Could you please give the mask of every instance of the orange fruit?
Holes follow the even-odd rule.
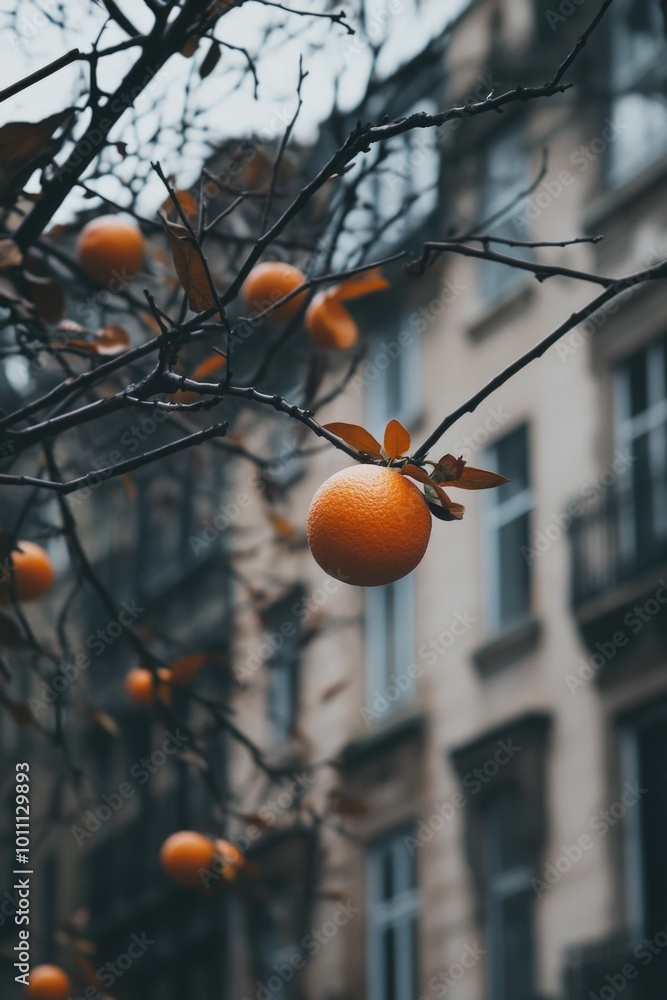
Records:
[[[153,673],[149,670],[144,668],[132,668],[125,677],[124,688],[128,698],[137,704],[145,707],[150,706],[154,703],[156,697],[165,703],[169,703],[171,696],[171,672],[164,668],[159,668],[157,672],[159,679],[156,692]]]
[[[70,978],[60,967],[44,964],[33,968],[29,975],[27,990],[27,997],[31,1000],[68,1000],[72,993],[73,989]]]
[[[254,312],[261,313],[304,283],[306,279],[302,272],[294,266],[279,262],[268,262],[257,265],[250,273],[242,286],[243,297]],[[303,304],[305,293],[296,296],[273,312],[269,318],[282,322],[288,322],[297,315]]]
[[[311,502],[307,518],[307,540],[315,561],[330,575],[354,586],[378,586],[388,584],[410,573],[419,563],[425,554],[431,531],[432,517],[424,496],[414,484],[394,469],[372,465],[358,465],[334,474],[318,489]]]
[[[34,600],[44,595],[52,586],[55,576],[52,563],[46,551],[37,544],[27,541],[18,541],[15,548],[11,553],[11,562],[13,569],[13,579],[8,572],[0,577],[0,600],[4,603],[10,600],[10,596],[14,593],[19,601],[25,602]]]
[[[220,873],[223,879],[230,881],[234,881],[245,864],[245,858],[243,854],[235,845],[228,841],[223,839],[217,839],[215,842],[215,848],[219,859],[223,862]]]
[[[313,342],[322,348],[341,350],[349,348],[357,342],[359,335],[359,329],[353,317],[343,303],[329,292],[322,292],[315,296],[311,302],[306,312],[305,321],[306,328]]]
[[[78,261],[83,270],[96,282],[101,285],[110,285],[113,281],[118,287],[122,287],[137,276],[143,265],[145,253],[145,241],[143,235],[137,225],[116,215],[104,215],[92,220],[85,225],[78,238],[76,247]]]
[[[216,851],[213,841],[201,834],[193,831],[180,831],[171,835],[163,844],[160,853],[160,859],[163,869],[171,880],[182,886],[193,888],[203,883],[201,877],[200,870],[212,871],[215,859]]]

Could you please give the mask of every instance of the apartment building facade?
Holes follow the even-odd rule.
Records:
[[[288,901],[276,909],[264,952],[253,964],[238,947],[233,996],[395,1000],[449,996],[462,1000],[582,1000],[660,996],[667,934],[665,839],[667,672],[664,655],[665,521],[666,347],[660,283],[635,288],[571,333],[453,427],[437,448],[508,476],[512,483],[490,494],[466,494],[467,513],[462,523],[435,523],[429,551],[415,574],[389,587],[358,592],[323,577],[305,553],[286,554],[275,582],[285,599],[264,622],[264,654],[252,622],[240,620],[235,663],[266,661],[268,670],[252,672],[238,700],[239,719],[295,768],[328,761],[305,798],[315,810],[335,807],[319,828],[319,891],[293,924]],[[667,161],[664,27],[657,2],[617,0],[573,71],[577,90],[448,129],[431,151],[424,143],[398,154],[422,168],[428,154],[441,160],[437,232],[484,232],[513,241],[561,241],[604,233],[599,243],[506,252],[605,274],[623,274],[665,257]],[[319,418],[357,420],[378,436],[389,417],[402,419],[418,443],[445,415],[592,297],[592,285],[557,276],[541,283],[520,270],[452,255],[418,280],[407,277],[364,315],[370,337],[366,365]],[[445,57],[446,102],[474,97],[490,78],[497,86],[541,82],[552,73],[593,13],[592,4],[497,3],[482,0],[469,6],[452,28]],[[270,650],[270,640],[298,606],[289,595],[289,579],[306,580],[308,610],[330,623],[301,648]],[[326,450],[292,488],[291,519],[300,525],[315,487],[348,461]],[[282,845],[282,894],[303,901],[304,847]],[[275,822],[266,849],[278,851],[280,822]],[[548,170],[541,176],[542,148],[548,147]]]

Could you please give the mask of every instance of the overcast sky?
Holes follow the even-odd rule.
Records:
[[[204,121],[220,138],[248,134],[277,126],[294,107],[299,55],[304,54],[304,67],[310,74],[303,87],[304,104],[294,137],[307,142],[315,136],[317,122],[327,115],[332,105],[334,80],[340,76],[339,101],[351,108],[359,98],[368,75],[370,60],[361,35],[351,36],[325,19],[303,18],[247,0],[243,7],[226,14],[217,29],[217,36],[230,44],[245,47],[257,60],[260,92],[255,100],[251,76],[246,73],[243,55],[226,49],[214,73],[203,82],[198,80],[192,98]],[[47,15],[57,9],[57,0],[0,0],[4,54],[0,67],[1,88],[77,46],[85,52],[105,25],[105,12],[92,0],[67,0],[67,31],[51,26]],[[413,55],[465,5],[465,0],[367,0],[368,35],[374,42],[385,41],[378,69],[384,74]],[[0,105],[0,123],[15,120],[38,120],[71,104],[79,91],[83,64],[76,63]],[[155,101],[167,100],[168,120],[178,125],[183,108],[183,93],[194,62],[176,55],[161,74],[157,85],[143,99],[142,112],[150,111]],[[181,151],[168,142],[165,128],[165,144],[146,150],[151,159],[160,158],[167,169],[179,174],[179,183],[189,183],[195,178],[201,151],[195,141],[189,144],[191,159],[185,161]],[[137,49],[104,59],[100,83],[112,91],[135,56]],[[152,22],[143,3],[120,3],[140,30]],[[263,44],[265,29],[285,22],[282,44]],[[313,10],[335,10],[323,0],[301,0],[293,6]],[[127,37],[113,27],[106,29],[102,39],[103,48]],[[17,10],[18,36],[6,27],[10,15]],[[114,141],[125,139],[123,118],[110,137]],[[154,130],[155,120],[148,113],[144,127],[146,136]],[[353,11],[357,3],[342,3],[344,9]]]

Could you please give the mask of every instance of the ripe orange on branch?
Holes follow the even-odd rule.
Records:
[[[168,705],[171,698],[172,688],[171,689],[172,679],[171,671],[165,668],[159,668],[157,672],[158,678],[157,685],[153,674],[150,670],[137,667],[129,671],[125,678],[124,688],[128,698],[136,704],[145,707],[152,706],[157,698]]]
[[[246,279],[242,287],[242,295],[254,313],[261,313],[301,286],[306,280],[305,276],[297,267],[281,262],[266,262],[255,266]],[[302,308],[305,292],[296,296],[276,309],[268,318],[281,322],[288,322],[296,316]]]
[[[82,230],[77,241],[77,259],[83,270],[100,285],[110,285],[113,280],[122,285],[133,279],[142,270],[145,254],[145,241],[143,235],[137,225],[117,215],[103,215],[88,222]]]
[[[58,966],[44,964],[33,968],[29,975],[26,993],[29,1000],[68,1000],[73,990],[72,984],[68,975]]]
[[[0,585],[0,601],[7,604],[13,591],[19,601],[26,602],[34,600],[44,595],[52,586],[55,575],[52,563],[46,551],[37,544],[27,541],[19,541],[10,556],[13,573],[13,579],[4,573]]]
[[[202,872],[212,872],[216,856],[216,848],[213,841],[201,834],[194,831],[180,831],[171,835],[163,844],[160,853],[160,860],[164,870],[171,880],[182,886],[192,888],[203,885]]]
[[[312,554],[318,564],[330,575],[355,586],[378,586],[388,584],[405,576],[415,568],[424,556],[431,533],[432,519],[427,503],[418,488],[395,469],[374,465],[361,465],[346,469],[331,476],[318,490],[312,500],[307,517],[307,539]]]

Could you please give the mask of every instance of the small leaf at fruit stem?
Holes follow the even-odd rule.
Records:
[[[367,431],[359,425],[342,422],[334,422],[323,425],[324,429],[340,438],[358,451],[377,458],[381,458],[381,446],[377,440]]]
[[[468,466],[462,458],[457,459],[448,454],[439,460],[431,475],[435,482],[443,482],[452,487],[472,490],[494,488],[509,482],[507,478],[494,472],[479,469]]]
[[[384,435],[384,449],[387,455],[390,460],[404,456],[409,450],[411,441],[409,432],[401,425],[399,421],[392,419],[387,424]]]
[[[163,219],[164,228],[169,242],[175,268],[181,285],[188,296],[191,307],[195,312],[203,312],[216,307],[216,303],[211,289],[203,259],[200,251],[192,237],[186,228]]]
[[[330,294],[340,301],[347,301],[362,297],[389,288],[389,282],[383,277],[379,268],[374,268],[368,271],[360,273],[342,281],[338,286],[332,289]]]

